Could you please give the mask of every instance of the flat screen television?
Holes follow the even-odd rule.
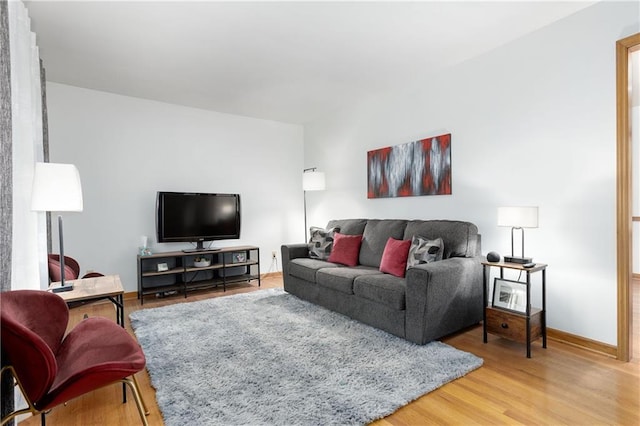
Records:
[[[197,242],[196,248],[188,251],[196,251],[205,250],[203,242],[208,241],[232,239],[239,239],[241,219],[240,210],[240,194],[191,193],[179,192],[158,192],[156,203],[156,221],[157,239],[159,243],[174,242]]]

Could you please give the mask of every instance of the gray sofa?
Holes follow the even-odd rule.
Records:
[[[287,292],[418,344],[424,344],[480,322],[482,318],[483,292],[480,238],[476,225],[468,222],[440,220],[396,220],[349,219],[329,221],[327,229],[339,227],[342,234],[363,236],[357,266],[349,267],[327,261],[310,258],[308,244],[290,244],[281,246],[282,253],[284,288]],[[442,238],[444,243],[443,260],[418,265],[408,269],[404,278],[382,273],[379,268],[385,245],[389,237],[399,240],[411,240],[414,235],[430,239]]]

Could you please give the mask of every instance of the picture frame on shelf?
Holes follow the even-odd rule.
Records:
[[[232,258],[232,263],[241,263],[246,262],[246,253],[242,252],[234,252]]]
[[[493,296],[492,306],[498,308],[523,314],[526,314],[527,292],[527,284],[523,282],[504,279],[502,278],[495,278]]]
[[[167,263],[158,263],[157,266],[157,272],[165,272],[169,270],[168,265]]]

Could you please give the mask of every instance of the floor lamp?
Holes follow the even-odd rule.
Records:
[[[309,240],[308,239],[307,216],[306,207],[306,192],[309,191],[325,190],[325,174],[322,172],[318,172],[315,167],[313,168],[308,168],[303,170],[303,181],[304,203],[304,215],[305,237],[305,241]]]
[[[36,163],[33,185],[31,205],[32,211],[55,212],[79,212],[83,210],[83,202],[81,184],[79,173],[75,165],[69,164],[47,163]],[[64,245],[63,240],[63,223],[62,216],[58,214],[58,225],[61,279],[61,286],[52,288],[54,293],[73,290],[73,284],[65,282]]]
[[[504,256],[504,261],[513,263],[524,264],[532,262],[532,258],[524,256],[524,228],[538,228],[538,207],[498,207],[498,226],[511,227],[511,256]],[[522,247],[521,252],[521,258],[514,255],[514,230],[520,230]]]

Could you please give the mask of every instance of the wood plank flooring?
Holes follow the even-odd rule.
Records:
[[[540,341],[533,343],[531,360],[525,357],[525,346],[489,335],[488,344],[482,344],[482,330],[479,325],[442,340],[457,348],[471,352],[483,358],[485,363],[481,368],[422,397],[374,424],[378,426],[393,426],[443,424],[504,424],[635,425],[640,424],[640,363],[637,358],[629,363],[623,363],[599,354],[550,340],[547,349],[542,349]],[[47,416],[48,426],[141,425],[134,401],[130,397],[128,404],[122,404],[121,385],[112,385],[53,409]],[[136,299],[126,301],[127,326],[130,331],[128,313],[138,309],[192,301],[258,290],[257,284],[232,286],[225,294],[220,290],[191,293],[187,299],[177,296],[161,299],[147,298],[142,308]],[[150,426],[164,425],[146,371],[137,375],[144,399],[151,412],[147,418]],[[72,324],[79,322],[84,314],[114,318],[114,309],[110,303],[99,303],[71,309]],[[279,276],[264,278],[261,288],[282,287],[282,281]],[[636,282],[635,300],[636,328],[638,323],[640,282]],[[39,417],[31,417],[19,423],[23,425],[39,425]]]

